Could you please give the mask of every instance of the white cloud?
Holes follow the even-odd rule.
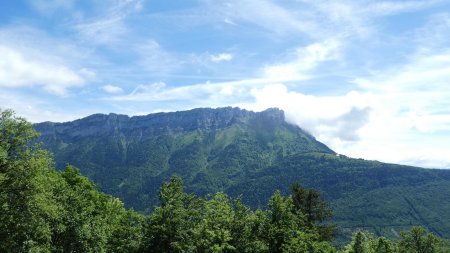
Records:
[[[229,18],[225,18],[224,21],[226,23],[234,26],[237,24],[235,23],[231,20]]]
[[[412,62],[403,66],[398,67],[395,71],[388,71],[384,73],[379,73],[374,77],[368,77],[354,80],[361,87],[383,96],[386,103],[390,105],[389,113],[395,115],[399,118],[404,120],[405,125],[421,133],[436,133],[440,131],[450,131],[450,102],[448,99],[450,96],[450,88],[449,84],[450,76],[450,51],[444,51],[439,54],[427,55],[417,55],[412,58]]]
[[[88,110],[80,108],[77,109],[78,111],[73,110],[68,113],[67,109],[57,105],[56,106],[49,101],[44,99],[40,99],[33,96],[25,95],[18,92],[3,89],[0,87],[0,110],[13,109],[16,114],[22,117],[24,117],[31,122],[35,123],[44,121],[61,122],[70,121],[98,112],[94,110]]]
[[[86,41],[93,42],[101,44],[106,44],[111,43],[116,41],[127,31],[122,21],[123,17],[109,17],[97,20],[87,23],[83,23],[75,25],[75,28],[79,33]]]
[[[321,140],[337,140],[341,141],[354,140],[358,139],[358,132],[363,125],[367,123],[370,110],[370,104],[368,99],[369,95],[356,92],[351,92],[341,96],[316,96],[308,95],[298,92],[289,91],[287,87],[283,84],[270,84],[260,88],[255,88],[250,92],[256,101],[242,104],[243,107],[254,110],[259,111],[269,107],[277,107],[285,110],[288,121],[296,124],[307,130]],[[352,133],[346,133],[345,130],[350,130]]]
[[[210,55],[210,58],[212,62],[218,62],[227,61],[231,61],[233,59],[233,55],[228,53],[222,53],[218,54],[214,55],[215,54]]]
[[[434,114],[430,111],[421,116],[401,111],[414,106],[414,99],[407,104],[400,97],[400,101],[396,100],[396,96],[382,93],[378,94],[367,91],[363,92],[350,92],[344,95],[330,96],[318,96],[306,95],[299,92],[289,91],[285,84],[266,85],[262,88],[253,89],[252,93],[256,102],[244,103],[239,106],[249,109],[259,111],[269,107],[278,107],[285,110],[287,120],[309,131],[321,141],[328,145],[337,152],[353,157],[378,160],[389,162],[429,167],[450,168],[450,158],[444,154],[450,154],[449,135],[435,136],[442,132],[450,133],[450,111],[445,115]]]
[[[48,92],[59,95],[66,95],[69,88],[82,86],[85,82],[85,81],[81,74],[64,65],[56,63],[49,62],[45,59],[33,58],[15,49],[0,45],[0,55],[3,55],[0,59],[0,86],[7,87],[22,87],[39,86],[44,88]]]
[[[297,32],[313,35],[314,31],[318,31],[316,24],[305,19],[298,18],[303,16],[286,9],[272,1],[262,0],[242,0],[238,1],[226,1],[222,2],[212,1],[207,1],[209,9],[211,9],[214,16],[221,16],[225,22],[230,24],[243,23],[252,24],[260,27],[272,33],[280,35],[285,35]]]
[[[338,52],[340,48],[338,40],[329,40],[322,42],[314,43],[305,47],[299,48],[296,50],[293,57],[294,59],[283,63],[266,66],[263,70],[263,76],[274,81],[280,81],[301,80],[308,79],[309,72],[317,67],[320,63],[331,60],[335,60],[338,56]]]
[[[140,101],[174,101],[172,100],[193,102],[195,105],[194,101],[203,100],[207,102],[215,101],[211,97],[217,96],[218,94],[225,95],[225,97],[221,96],[219,97],[222,102],[226,99],[237,99],[242,96],[248,96],[248,92],[252,86],[267,82],[267,80],[257,79],[252,80],[242,80],[234,82],[212,83],[205,83],[187,86],[169,87],[164,83],[160,82],[147,85],[140,85],[133,90],[130,94],[123,96],[119,96],[108,98],[106,100],[123,101],[131,101],[135,102]]]
[[[373,80],[357,79],[354,81],[360,86],[367,89],[380,90],[395,93],[407,91],[424,91],[436,89],[444,90],[450,93],[450,88],[447,84],[450,79],[450,50],[446,50],[438,54],[424,55],[417,55],[412,58],[411,63],[394,70],[383,73],[379,73]]]
[[[260,111],[270,107],[278,107],[285,110],[288,121],[294,123],[307,130],[323,142],[339,153],[354,157],[420,166],[445,168],[450,166],[450,158],[446,158],[445,153],[450,151],[448,135],[436,137],[444,132],[450,132],[450,109],[450,103],[446,98],[450,97],[444,86],[434,86],[434,91],[422,92],[408,91],[403,82],[399,82],[398,92],[391,92],[395,83],[389,79],[377,81],[378,85],[359,91],[351,91],[343,95],[325,96],[315,96],[289,90],[288,86],[281,84],[271,84],[271,80],[262,78],[219,83],[208,83],[177,87],[169,87],[164,83],[157,83],[149,85],[141,85],[128,95],[109,98],[114,101],[131,102],[148,101],[185,101],[171,110],[178,110],[199,107],[238,106],[251,110]],[[403,74],[391,75],[396,81]],[[386,91],[379,87],[387,87]]]
[[[114,94],[122,93],[123,91],[124,90],[120,87],[112,85],[104,85],[106,86],[102,86],[102,88],[105,92],[109,93]]]
[[[142,0],[128,0],[124,1],[121,0],[117,1],[105,1],[100,2],[105,6],[99,9],[106,10],[96,17],[78,21],[73,25],[74,28],[84,40],[90,43],[96,43],[106,45],[110,45],[124,38],[128,30],[128,28],[124,20],[132,14],[138,12],[142,9]]]
[[[214,83],[209,82],[198,84],[174,87],[169,87],[164,83],[158,83],[147,85],[140,85],[132,92],[128,95],[109,98],[108,99],[119,101],[158,101],[181,100],[191,100],[204,99],[208,97],[217,99],[218,94],[226,95],[230,101],[235,101],[241,98],[248,98],[250,90],[255,87],[260,87],[266,84],[283,81],[296,81],[310,79],[315,75],[311,72],[321,63],[327,61],[336,59],[338,57],[339,47],[337,40],[328,40],[321,43],[314,43],[305,47],[298,48],[293,55],[294,59],[287,63],[276,63],[273,65],[268,65],[260,70],[261,77],[233,81]],[[172,68],[176,67],[176,64],[172,64],[173,60],[155,41],[151,41],[144,46],[139,51],[143,52],[143,63],[149,71],[168,71]],[[207,53],[206,54],[212,61],[218,61],[231,60],[234,56],[225,53],[214,55]],[[203,62],[205,55],[198,59]],[[224,101],[222,97],[219,101]],[[172,67],[163,67],[168,65]]]

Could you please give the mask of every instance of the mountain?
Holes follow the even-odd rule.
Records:
[[[54,154],[57,167],[61,168],[67,163],[79,167],[83,173],[95,181],[102,190],[120,198],[129,206],[141,211],[150,210],[157,201],[157,191],[163,181],[167,181],[173,173],[182,176],[187,186],[187,190],[202,195],[222,191],[236,197],[242,195],[243,200],[253,207],[265,207],[267,200],[277,188],[287,195],[291,184],[295,182],[319,190],[334,209],[334,220],[340,227],[341,236],[347,236],[356,229],[360,228],[391,237],[398,236],[399,231],[414,225],[420,225],[445,238],[450,238],[450,171],[426,169],[356,159],[340,156],[299,127],[286,122],[283,111],[274,108],[261,112],[254,112],[229,107],[214,109],[204,108],[178,112],[160,113],[132,117],[114,114],[97,114],[71,122],[61,123],[44,122],[33,126],[41,135],[39,140]]]

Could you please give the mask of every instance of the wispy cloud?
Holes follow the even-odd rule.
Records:
[[[105,92],[109,93],[114,94],[122,93],[123,91],[124,90],[120,87],[112,85],[104,85],[106,86],[102,86],[102,88]]]
[[[161,77],[165,76],[180,68],[185,62],[179,57],[169,52],[162,47],[157,41],[153,40],[148,40],[135,46],[133,50],[138,57],[138,64],[141,70],[154,75]]]
[[[157,101],[202,99],[220,94],[228,96],[231,100],[236,100],[240,97],[248,97],[248,94],[252,88],[275,82],[288,81],[297,81],[310,79],[314,77],[313,71],[321,62],[332,60],[337,57],[338,45],[337,41],[326,41],[322,43],[315,43],[302,48],[298,48],[293,55],[294,59],[287,63],[268,65],[265,66],[259,71],[260,75],[253,78],[231,81],[210,83],[210,82],[175,87],[171,87],[161,82],[148,85],[139,85],[134,91],[127,95],[109,98],[112,100],[121,101]],[[150,60],[149,68],[154,69],[161,66],[165,66],[164,59],[169,58],[164,55],[163,57],[158,56],[161,52],[157,43],[151,43],[152,47],[150,56],[156,56]],[[233,57],[227,54],[212,55],[207,54],[211,61],[215,57],[219,60],[223,61]]]
[[[443,2],[442,0],[420,1],[374,1],[370,0],[362,1],[344,1],[322,0],[320,1],[306,0],[301,2],[306,4],[309,12],[314,14],[308,18],[316,24],[317,30],[323,36],[341,36],[348,39],[354,37],[357,39],[364,39],[369,40],[377,34],[379,29],[377,20],[383,17],[412,12],[424,10],[435,6]]]
[[[74,28],[84,40],[91,43],[108,44],[119,41],[128,31],[128,27],[125,23],[125,19],[132,14],[139,11],[142,7],[142,0],[116,0],[114,1],[110,0],[104,2],[106,10],[103,13],[95,17],[89,17],[78,21],[74,24]]]
[[[429,0],[427,1],[373,1],[365,6],[365,12],[370,13],[377,16],[381,16],[398,14],[407,12],[411,12],[426,9],[437,5],[446,1],[442,0]]]
[[[269,80],[259,79],[247,79],[249,80],[244,80],[216,83],[206,83],[175,87],[169,87],[164,83],[160,82],[147,85],[138,85],[130,94],[122,96],[118,96],[106,98],[107,100],[120,101],[168,101],[187,101],[192,102],[199,100],[212,101],[211,98],[219,94],[223,95],[219,101],[223,102],[226,100],[238,100],[244,96],[248,96],[248,91],[254,86],[270,82]]]
[[[58,10],[68,10],[72,8],[74,4],[74,0],[28,0],[29,4],[39,12],[44,15],[48,15],[52,14]]]
[[[425,53],[429,53],[430,49],[441,48],[448,48],[450,44],[450,13],[446,12],[435,14],[430,17],[425,25],[415,31],[413,41],[420,46],[419,49]]]
[[[293,32],[298,32],[313,35],[315,30],[317,31],[316,23],[303,19],[298,18],[303,16],[286,9],[282,6],[272,1],[262,0],[244,0],[242,1],[224,1],[220,2],[214,1],[207,1],[208,7],[211,13],[222,18],[226,23],[235,25],[243,23],[246,24],[252,24],[272,33],[280,35],[286,35]]]
[[[297,48],[291,57],[295,58],[286,62],[265,66],[263,70],[263,76],[274,81],[282,81],[303,80],[311,78],[307,75],[311,75],[310,71],[314,70],[320,63],[331,60],[336,60],[339,53],[339,42],[336,40],[329,40],[322,42],[314,43],[305,47]]]
[[[446,85],[450,79],[450,50],[446,52],[445,51],[438,54],[424,55],[418,55],[412,58],[412,62],[395,70],[389,71],[384,75],[379,74],[371,80],[361,79],[354,80],[357,84],[364,88],[374,90],[380,90],[394,94],[407,91],[413,91],[415,92],[435,90],[436,89],[450,91],[450,87]]]
[[[229,53],[219,53],[221,54],[217,54],[213,55],[215,54],[210,55],[210,59],[213,63],[214,62],[231,61],[233,59],[233,55]]]

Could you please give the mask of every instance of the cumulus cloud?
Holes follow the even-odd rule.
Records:
[[[447,84],[450,79],[450,51],[444,51],[438,54],[424,55],[417,55],[412,58],[410,63],[399,67],[394,71],[387,71],[376,76],[356,79],[355,82],[362,88],[369,90],[384,97],[385,102],[391,104],[390,113],[401,116],[410,128],[420,132],[431,133],[442,131],[450,131],[450,111],[445,108],[450,108],[450,102],[447,97],[450,97],[450,86]]]
[[[369,121],[369,119],[371,108],[367,107],[363,108],[352,107],[349,112],[339,116],[334,119],[323,121],[329,126],[331,126],[331,134],[343,141],[357,141],[361,139],[358,133],[358,130],[365,126]]]
[[[0,86],[7,87],[24,87],[39,86],[48,92],[59,95],[66,95],[69,88],[82,86],[85,82],[82,74],[86,72],[85,70],[80,72],[72,69],[62,64],[49,62],[44,59],[37,59],[26,55],[16,49],[0,45],[0,55],[3,55],[0,59]]]
[[[414,107],[414,98],[408,99],[383,93],[376,93],[369,91],[359,92],[353,91],[343,95],[329,96],[315,96],[289,90],[287,86],[282,84],[273,84],[251,90],[256,101],[249,103],[243,103],[239,106],[249,109],[259,111],[269,107],[278,107],[284,110],[288,121],[298,125],[311,133],[317,138],[328,145],[337,152],[353,157],[378,160],[389,162],[439,168],[448,168],[450,161],[443,153],[450,153],[448,136],[443,135],[439,138],[440,134],[450,131],[450,112],[437,114],[432,111],[423,111],[421,116],[410,112]],[[432,100],[427,100],[432,104]]]
[[[255,100],[253,103],[242,104],[243,107],[254,110],[259,111],[269,107],[277,107],[285,110],[287,120],[302,127],[323,141],[327,143],[334,141],[343,142],[359,140],[359,135],[358,131],[369,121],[370,105],[367,100],[368,95],[355,92],[351,92],[341,96],[317,96],[307,95],[300,92],[290,91],[286,85],[282,84],[270,84],[260,88],[254,88],[251,92]]]

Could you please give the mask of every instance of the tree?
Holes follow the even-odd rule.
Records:
[[[293,205],[293,210],[295,213],[305,215],[306,219],[306,225],[310,228],[314,228],[318,231],[321,241],[327,241],[331,240],[334,235],[336,227],[333,225],[322,224],[325,220],[332,217],[332,210],[328,205],[321,197],[319,192],[315,190],[301,187],[297,182],[291,186]]]
[[[126,211],[123,207],[123,203],[118,199],[105,194],[98,191],[97,187],[92,181],[81,175],[80,171],[76,168],[71,166],[67,166],[65,171],[60,173],[62,181],[58,188],[58,201],[62,206],[61,212],[64,214],[57,224],[61,227],[54,235],[54,247],[62,252],[105,252],[107,248],[114,252],[119,252],[126,248],[132,250],[131,244],[139,244],[139,234],[133,233],[128,234],[129,237],[124,240],[123,235],[127,231],[133,231],[140,227],[135,223],[139,221],[132,210]]]
[[[196,248],[196,252],[202,253],[212,252],[216,253],[232,251],[236,249],[231,243],[233,238],[232,239],[231,227],[234,217],[234,213],[230,204],[230,200],[222,191],[215,194],[213,198],[205,202],[202,214],[202,218],[196,226],[194,230]]]
[[[401,239],[399,243],[399,253],[431,253],[446,252],[450,252],[450,250],[444,247],[444,242],[440,239],[431,233],[427,233],[425,229],[421,227],[414,227],[410,230],[401,232]]]
[[[265,212],[259,209],[254,212],[253,213],[249,207],[242,203],[241,199],[234,199],[233,204],[234,216],[231,224],[232,244],[235,248],[234,252],[245,253],[253,253],[268,252],[268,243],[264,240],[265,236],[266,230],[265,228],[268,220]]]
[[[133,210],[123,210],[122,208],[117,219],[117,224],[113,227],[112,232],[108,239],[107,246],[107,252],[127,253],[134,252],[139,252],[141,244],[142,236],[142,223],[145,215],[138,214]],[[122,202],[120,206],[123,206]]]
[[[273,253],[284,252],[303,252],[307,253],[326,252],[335,252],[334,248],[325,241],[320,241],[320,236],[315,228],[309,228],[307,225],[307,219],[306,215],[300,212],[293,212],[294,209],[293,196],[283,197],[278,190],[270,199],[267,212],[268,218],[268,225],[267,232],[269,248],[269,252]]]
[[[142,250],[145,252],[194,252],[195,248],[193,229],[200,220],[200,211],[204,203],[193,195],[183,192],[183,183],[180,177],[173,176],[168,183],[164,183],[160,190],[160,206],[156,208],[150,216],[145,219],[144,226],[144,235],[142,241]]]
[[[11,110],[0,111],[0,234],[2,238],[0,245],[0,252],[43,251],[47,251],[51,249],[52,221],[57,220],[58,206],[52,194],[52,183],[55,179],[55,172],[51,169],[52,161],[48,153],[37,146],[29,144],[37,135],[31,124],[24,119],[16,116]]]
[[[389,240],[383,237],[380,237],[377,242],[376,247],[376,253],[392,253],[397,252],[397,249],[395,244]]]
[[[131,252],[136,249],[140,239],[140,226],[138,216],[132,210],[126,211],[123,207],[123,203],[117,199],[98,191],[98,187],[88,179],[80,174],[78,169],[68,166],[64,172],[57,172],[53,166],[53,161],[50,155],[38,145],[31,142],[38,135],[33,129],[31,124],[21,117],[15,117],[13,111],[0,111],[0,252],[109,252]],[[127,232],[126,238],[122,231]]]

